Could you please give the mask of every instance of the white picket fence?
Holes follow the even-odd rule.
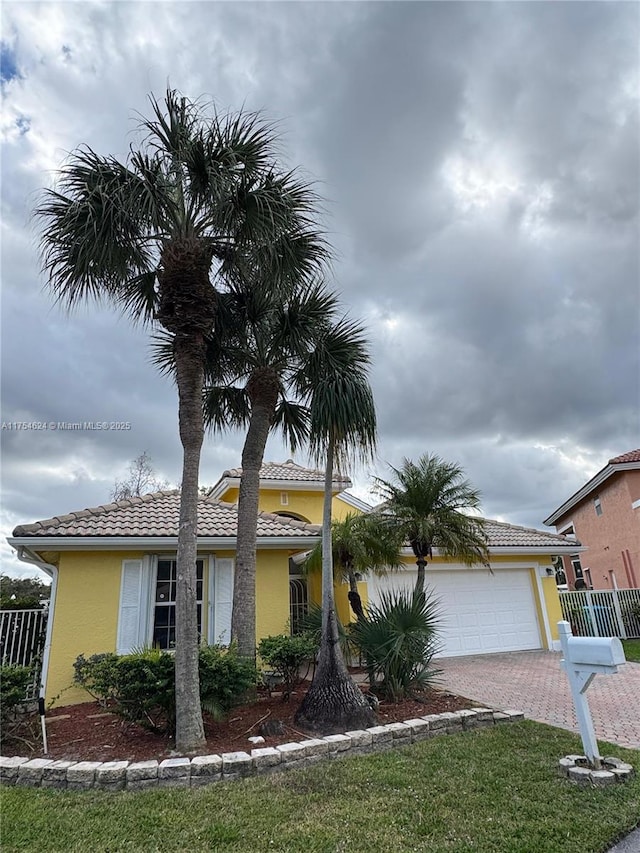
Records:
[[[618,637],[622,639],[640,638],[640,589],[615,589],[611,590],[597,590],[563,591],[559,592],[563,618],[571,624],[574,635],[591,636]]]

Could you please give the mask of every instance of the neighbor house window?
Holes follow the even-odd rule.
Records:
[[[599,497],[595,497],[594,500],[594,504],[595,512],[597,516],[601,516],[603,513],[601,502]]]
[[[576,555],[571,557],[571,562],[574,573],[575,578],[579,579],[583,578],[583,570],[581,566],[580,558]]]
[[[157,563],[157,576],[155,590],[155,601],[152,645],[161,649],[175,649],[175,610],[177,563],[176,559],[160,558]],[[202,624],[203,576],[204,561],[200,559],[196,562],[197,574],[197,587],[196,591],[197,607],[198,633],[201,634]]]
[[[280,502],[282,506],[288,506],[289,502],[289,499],[288,492],[281,492],[280,495]]]

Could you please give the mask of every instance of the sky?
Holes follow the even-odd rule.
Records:
[[[375,464],[353,471],[356,494],[366,498],[369,479],[428,451],[460,465],[483,496],[484,516],[537,528],[547,516],[614,456],[640,446],[639,56],[640,5],[626,2],[480,2],[90,2],[2,4],[2,300],[2,522],[0,545],[5,573],[30,575],[5,542],[14,526],[108,502],[116,479],[124,479],[131,460],[147,450],[159,477],[177,485],[181,468],[175,387],[151,365],[147,333],[106,305],[90,304],[68,314],[54,302],[39,267],[38,232],[31,213],[70,151],[85,143],[100,153],[125,159],[140,115],[149,115],[149,93],[161,98],[168,84],[192,98],[208,96],[219,110],[260,110],[280,126],[284,165],[301,168],[325,200],[323,220],[336,256],[327,283],[340,292],[344,309],[367,325],[373,356],[371,379],[377,404],[379,440]],[[243,434],[232,432],[205,439],[200,483],[214,484],[225,469],[239,465]],[[118,423],[126,427],[105,430],[15,429],[14,423],[53,423]],[[273,437],[265,459],[282,462],[291,452]]]

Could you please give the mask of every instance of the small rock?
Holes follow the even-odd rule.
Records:
[[[258,744],[265,743],[265,738],[261,736],[252,736],[248,738],[249,742],[256,745]]]

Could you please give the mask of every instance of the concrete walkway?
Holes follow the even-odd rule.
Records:
[[[522,710],[527,718],[577,732],[578,728],[567,678],[560,666],[561,654],[547,651],[530,651],[439,659],[434,665],[442,670],[438,684],[453,692],[493,708]],[[587,696],[593,719],[597,738],[626,747],[640,749],[640,663],[628,663],[621,667],[617,675],[608,676],[598,675],[588,689]]]

